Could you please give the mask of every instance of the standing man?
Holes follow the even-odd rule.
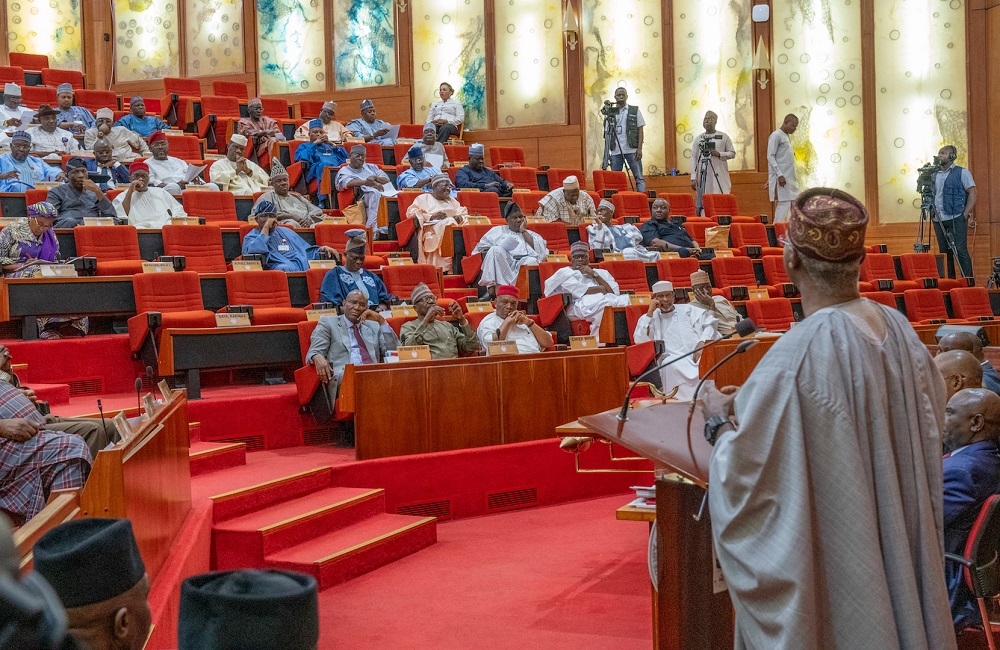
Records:
[[[431,103],[426,123],[435,125],[437,141],[443,143],[448,141],[450,137],[458,136],[460,126],[464,121],[464,109],[461,103],[452,98],[455,91],[449,82],[442,82],[439,87],[439,93],[441,101]]]
[[[691,153],[691,188],[697,192],[697,214],[702,215],[702,202],[701,197],[705,194],[730,194],[732,186],[728,168],[728,160],[735,158],[736,152],[729,135],[716,130],[718,115],[712,111],[707,111],[703,121],[705,132],[697,136],[693,142]],[[701,172],[704,164],[705,173],[704,186],[701,186]]]
[[[777,202],[775,209],[774,222],[782,222],[787,220],[791,204],[798,194],[798,188],[796,178],[794,153],[789,136],[796,131],[799,120],[794,114],[788,114],[780,127],[769,136],[767,150],[769,199]]]
[[[945,389],[929,354],[902,313],[860,297],[858,282],[868,216],[863,204],[842,191],[814,187],[797,198],[791,212],[783,262],[792,282],[800,289],[804,319],[776,342],[737,393],[735,388],[702,391],[706,438],[716,442],[709,469],[708,499],[715,546],[736,613],[735,640],[736,648],[956,648],[944,575],[941,450]]]
[[[977,192],[973,178],[968,170],[956,165],[957,149],[952,145],[945,145],[939,151],[937,158],[939,169],[935,174],[935,190],[933,222],[940,252],[945,253],[948,260],[949,276],[954,277],[954,256],[951,246],[953,242],[961,277],[973,278],[973,268],[967,245],[967,228],[977,226],[972,211],[977,199]]]
[[[360,104],[361,117],[350,121],[346,127],[353,135],[363,137],[365,142],[373,142],[385,146],[393,146],[396,140],[390,136],[391,124],[376,118],[376,110],[371,99],[366,99]]]
[[[644,137],[644,119],[638,106],[627,104],[628,93],[625,88],[620,87],[615,90],[614,97],[616,102],[615,125],[615,131],[609,144],[611,168],[615,171],[622,171],[626,162],[635,179],[636,191],[645,192],[646,188],[642,170],[642,152]]]

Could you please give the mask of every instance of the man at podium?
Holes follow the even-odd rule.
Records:
[[[736,613],[736,648],[955,648],[955,640],[944,579],[941,444],[945,388],[928,352],[901,313],[860,297],[857,286],[868,218],[864,205],[845,192],[815,187],[793,201],[783,262],[791,280],[800,289],[805,319],[777,341],[733,399],[710,389],[704,402],[706,437],[718,439],[710,465],[708,497],[714,541]]]

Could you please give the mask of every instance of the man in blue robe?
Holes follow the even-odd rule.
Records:
[[[25,131],[16,131],[11,135],[10,153],[0,155],[0,192],[23,192],[27,189],[33,189],[37,182],[52,182],[65,180],[66,176],[58,167],[51,166],[38,157],[28,155],[31,147],[31,136]]]
[[[395,140],[390,134],[391,125],[387,122],[376,118],[376,112],[373,101],[367,98],[360,104],[361,117],[353,120],[346,125],[346,129],[350,131],[356,136],[364,137],[365,142],[372,142],[386,146],[394,146]]]
[[[369,307],[378,311],[386,311],[389,306],[398,302],[398,298],[388,292],[383,282],[378,276],[363,268],[367,247],[366,230],[356,229],[346,233],[350,238],[346,245],[343,265],[329,271],[325,276],[320,289],[320,300],[338,305],[342,304],[351,291],[361,291],[367,298]]]
[[[411,166],[397,176],[397,187],[401,189],[414,187],[426,192],[432,192],[431,179],[442,172],[435,167],[424,164],[424,153],[420,145],[415,145],[407,152],[407,159]]]
[[[342,166],[348,159],[347,151],[343,147],[331,145],[324,123],[319,119],[314,119],[309,122],[309,142],[298,145],[295,152],[294,161],[305,163],[307,167],[305,178],[307,183],[315,180],[319,183],[326,168]],[[317,195],[320,201],[325,199],[327,195]]]
[[[126,128],[138,134],[144,138],[148,138],[154,131],[169,129],[169,125],[158,118],[153,116],[146,115],[146,110],[143,98],[139,96],[133,96],[130,101],[130,114],[124,116],[117,121],[116,125]]]
[[[242,247],[242,255],[261,255],[265,257],[264,268],[271,270],[279,270],[287,272],[303,272],[309,269],[309,260],[320,259],[323,253],[335,259],[340,256],[331,247],[310,245],[292,230],[277,224],[277,213],[273,202],[263,201],[254,206],[253,216],[258,226],[246,235]]]
[[[57,88],[58,109],[57,120],[58,127],[70,131],[75,134],[82,134],[89,128],[94,127],[96,123],[94,115],[86,108],[73,105],[74,93],[72,85],[68,83],[62,83]]]

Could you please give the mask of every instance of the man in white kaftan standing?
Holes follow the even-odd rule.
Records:
[[[776,202],[774,222],[786,222],[791,204],[798,194],[798,187],[796,178],[794,152],[789,136],[796,131],[799,120],[795,115],[789,114],[784,119],[782,125],[769,136],[767,152],[768,174],[768,187],[770,200]]]

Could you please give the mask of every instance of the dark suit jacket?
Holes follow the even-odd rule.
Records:
[[[1000,395],[1000,375],[988,360],[981,363],[983,371],[983,387]]]
[[[1000,492],[1000,455],[996,442],[985,441],[965,446],[943,459],[944,515],[944,539],[946,552],[963,555],[967,538],[983,504],[989,496]],[[946,577],[956,630],[979,623],[980,619],[978,608],[965,584],[961,565],[952,561],[946,561]]]

